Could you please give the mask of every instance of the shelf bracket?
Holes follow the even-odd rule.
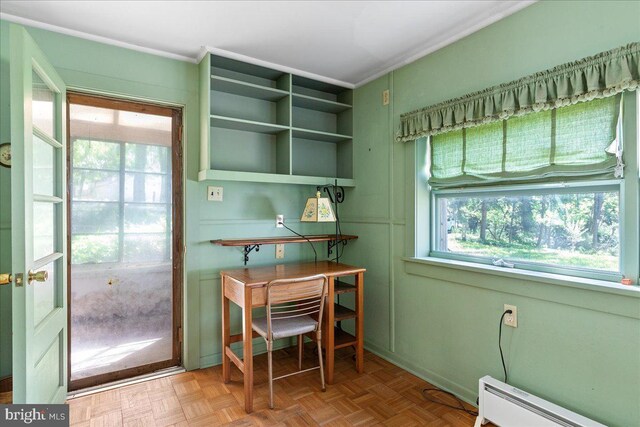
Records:
[[[260,246],[259,244],[256,244],[252,245],[245,245],[243,250],[244,258],[244,265],[246,265],[249,260],[249,255],[255,248],[256,252],[259,252]]]
[[[339,244],[343,244],[341,245],[346,246],[349,240],[343,239],[339,239],[341,240],[332,239],[334,240],[329,240],[327,244],[328,246],[328,256],[332,255],[333,251],[333,248]]]

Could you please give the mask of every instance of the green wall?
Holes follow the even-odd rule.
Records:
[[[569,62],[640,39],[640,2],[571,2],[548,1],[535,4],[453,44],[358,88],[355,92],[354,123],[356,188],[348,192],[343,212],[344,230],[359,235],[346,260],[367,266],[365,285],[365,335],[367,348],[474,403],[479,378],[487,374],[499,379],[503,377],[498,348],[498,324],[505,302],[518,306],[519,328],[505,330],[503,340],[511,384],[609,425],[625,426],[640,425],[640,300],[637,292],[618,293],[587,289],[578,283],[571,286],[510,275],[491,274],[405,260],[414,255],[414,172],[415,144],[396,143],[392,138],[401,114]],[[636,147],[635,128],[625,139],[631,154]],[[381,106],[382,91],[390,88],[392,103],[386,107]]]

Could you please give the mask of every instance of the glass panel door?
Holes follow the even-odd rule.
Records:
[[[178,320],[175,315],[177,284],[182,278],[174,276],[174,189],[172,183],[178,162],[172,158],[176,127],[173,110],[158,107],[151,109],[120,101],[112,101],[113,107],[104,99],[74,95],[70,100],[70,211],[71,249],[70,324],[71,350],[70,375],[72,389],[96,384],[177,364],[176,343]]]
[[[10,25],[11,56],[10,66],[11,134],[12,165],[11,174],[11,245],[13,282],[11,291],[12,309],[12,345],[13,403],[64,403],[67,392],[67,379],[66,234],[66,183],[65,156],[66,146],[65,109],[66,89],[64,83],[42,52],[23,28]]]

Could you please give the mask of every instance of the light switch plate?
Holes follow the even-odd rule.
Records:
[[[207,189],[207,195],[208,201],[217,201],[222,202],[223,200],[223,187],[212,186],[208,186]]]
[[[383,105],[388,105],[390,102],[390,93],[388,89],[383,91]]]

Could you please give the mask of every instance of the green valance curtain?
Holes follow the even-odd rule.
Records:
[[[621,167],[617,138],[617,132],[621,95],[617,95],[515,117],[486,124],[431,136],[431,176],[428,183],[434,188],[459,187],[482,184],[537,182],[578,177],[601,178],[613,177],[617,167]]]
[[[640,84],[640,43],[636,42],[625,46],[574,62],[558,66],[550,70],[538,73],[515,81],[490,88],[429,107],[401,115],[401,123],[396,137],[397,141],[411,141],[424,136],[435,135],[499,121],[512,117],[534,112],[539,112],[594,99],[612,96],[626,90],[635,90]]]

